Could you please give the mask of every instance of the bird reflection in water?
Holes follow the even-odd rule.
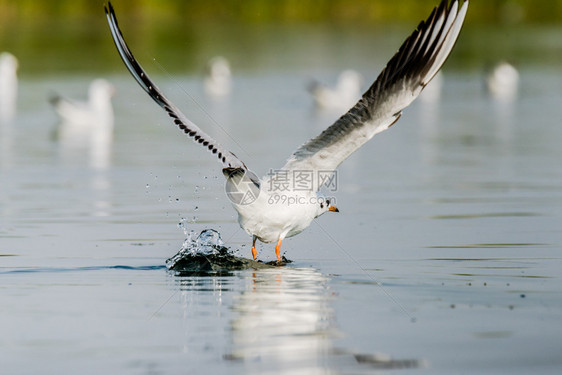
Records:
[[[336,296],[329,286],[329,278],[312,268],[275,267],[261,270],[252,273],[245,291],[234,300],[233,309],[238,315],[231,323],[231,352],[223,358],[237,362],[244,367],[243,374],[328,374],[353,373],[371,373],[375,370],[426,367],[426,360],[410,359],[396,359],[386,354],[373,354],[355,353],[349,350],[335,347],[334,340],[341,335],[337,327],[334,313],[331,303]]]
[[[197,355],[201,361],[207,355],[214,361],[216,354],[221,354],[231,374],[326,374],[369,373],[376,370],[426,367],[426,361],[415,359],[397,359],[385,354],[358,353],[335,346],[335,339],[341,335],[337,327],[332,302],[337,297],[330,287],[330,279],[315,269],[290,267],[271,266],[261,269],[236,271],[230,276],[179,276],[186,337],[183,352]]]
[[[307,374],[324,373],[328,365],[326,361],[332,351],[332,338],[335,334],[333,311],[329,302],[332,297],[327,278],[316,270],[308,268],[277,267],[253,272],[246,289],[234,302],[233,310],[239,315],[232,321],[232,352],[225,358],[243,361],[246,366],[246,374],[256,373],[263,374],[271,371],[278,374],[302,372]]]

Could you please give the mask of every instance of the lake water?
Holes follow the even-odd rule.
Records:
[[[121,67],[105,75],[116,86],[114,142],[94,150],[88,145],[53,139],[57,119],[45,99],[51,90],[73,97],[83,96],[92,75],[33,75],[20,80],[18,115],[12,125],[2,124],[0,158],[0,352],[1,374],[339,374],[402,373],[446,374],[463,373],[560,373],[562,369],[562,126],[562,76],[557,66],[522,64],[519,97],[512,103],[498,103],[482,94],[482,75],[479,69],[446,69],[439,103],[415,102],[394,127],[376,137],[339,167],[336,197],[340,213],[321,216],[304,233],[284,241],[282,251],[293,262],[283,267],[234,271],[231,276],[181,277],[166,271],[165,260],[179,251],[187,231],[219,230],[226,245],[242,257],[250,257],[251,239],[239,227],[224,188],[220,165],[204,150],[185,138]],[[294,68],[235,72],[232,96],[217,101],[204,96],[200,75],[166,74],[142,54],[138,56],[158,83],[190,118],[238,155],[260,176],[283,165],[290,152],[334,121],[340,113],[316,112],[304,86],[311,77],[333,83],[340,68],[358,66],[369,82],[375,78],[386,56],[371,71],[359,55],[319,70]],[[274,245],[258,245],[258,257],[264,261],[274,260]]]

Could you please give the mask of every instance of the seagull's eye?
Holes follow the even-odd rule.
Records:
[[[326,200],[327,207],[328,206],[330,205],[330,200]]]
[[[322,209],[323,209],[324,206],[323,203],[320,203],[321,210]]]

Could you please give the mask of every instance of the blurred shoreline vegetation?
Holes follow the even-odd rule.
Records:
[[[311,55],[296,62],[304,67],[323,64],[346,53],[365,53],[365,43],[372,44],[384,61],[424,17],[440,0],[191,0],[112,0],[125,36],[140,61],[156,57],[171,71],[198,71],[208,58],[216,54],[224,54],[231,59],[238,70],[253,69],[260,65],[275,64],[283,68],[283,48],[293,52],[292,56]],[[105,0],[0,0],[0,51],[10,51],[20,59],[20,74],[70,73],[122,71],[122,67],[111,40],[103,8]],[[451,67],[478,68],[482,59],[502,57],[520,62],[550,63],[562,60],[562,38],[558,37],[562,28],[562,0],[535,1],[531,0],[472,0],[458,50],[451,57]],[[345,51],[331,51],[344,45]]]
[[[149,17],[159,21],[178,22],[230,22],[253,23],[326,23],[355,24],[390,23],[419,21],[439,0],[306,0],[137,0],[114,0],[113,4],[122,16],[143,19]],[[537,1],[533,0],[472,0],[470,7],[470,18],[472,22],[480,23],[505,24],[522,22],[527,24],[562,23],[562,0]],[[72,18],[76,20],[97,19],[106,1],[90,0],[0,0],[0,24],[5,25],[14,21],[21,22],[41,22],[55,18]]]

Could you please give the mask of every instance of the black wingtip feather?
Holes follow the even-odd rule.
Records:
[[[460,0],[442,0],[440,4],[433,9],[430,15],[425,21],[421,21],[415,31],[407,38],[398,51],[388,63],[375,82],[367,92],[394,84],[397,80],[410,75],[426,73],[431,67],[432,61],[436,56],[441,47],[437,45],[443,32],[445,32],[445,19],[438,30],[433,30],[436,26],[437,20],[442,16],[446,19],[452,8],[452,4]],[[426,33],[429,35],[424,36],[423,43],[420,43],[419,37]],[[434,31],[438,33],[432,40],[431,35]],[[427,53],[419,53],[425,50],[431,51]]]
[[[219,151],[210,140],[204,138],[208,137],[187,119],[182,119],[183,115],[159,90],[144,71],[133,55],[124,39],[117,20],[114,9],[110,1],[104,7],[105,12],[113,39],[120,56],[131,74],[147,94],[160,106],[166,111],[176,125],[186,134],[191,137],[197,142],[204,145],[215,154]],[[219,153],[219,159],[225,164],[232,165],[230,157],[227,159],[227,154]],[[230,154],[236,159],[236,164],[239,164],[246,168],[244,164],[233,154],[227,151]],[[195,129],[189,127],[194,127]]]
[[[388,110],[385,100],[394,93],[403,93],[403,90],[412,90],[410,98],[414,99],[434,76],[446,60],[457,39],[465,15],[469,0],[442,0],[439,5],[433,8],[427,19],[421,21],[416,29],[410,34],[373,83],[352,108],[318,136],[310,140],[295,151],[284,168],[297,168],[301,165],[308,165],[307,159],[312,157],[321,150],[340,141],[350,147],[357,143],[352,136],[352,131],[365,125],[369,126],[379,123],[374,115],[380,108],[383,116],[388,115],[383,111]],[[323,165],[330,164],[330,168],[335,168],[351,154],[342,153],[335,156],[328,156],[324,154],[313,161]],[[388,120],[394,123],[399,117],[401,110],[410,104],[406,99],[402,99],[404,106]],[[448,34],[455,29],[454,39],[448,39]],[[377,129],[377,133],[389,127],[386,123],[381,123],[385,128]],[[462,18],[459,23],[458,15],[462,12]]]

